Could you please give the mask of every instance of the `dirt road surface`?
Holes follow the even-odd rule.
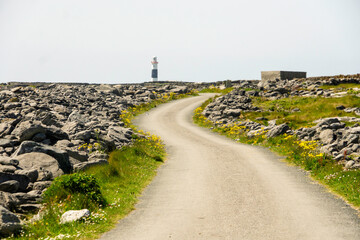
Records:
[[[137,120],[137,124],[142,129],[161,136],[167,146],[168,160],[159,170],[154,180],[145,190],[135,210],[119,223],[115,229],[103,235],[101,239],[146,240],[155,240],[172,239],[181,240],[204,239],[260,240],[269,239],[279,240],[308,239],[334,240],[345,239],[360,239],[360,223],[358,213],[338,198],[329,193],[325,188],[312,181],[304,172],[281,161],[279,156],[261,148],[238,143],[194,125],[191,118],[193,110],[209,97],[209,95],[183,99],[162,105],[143,115]]]

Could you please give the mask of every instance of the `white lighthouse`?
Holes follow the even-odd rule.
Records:
[[[157,58],[158,57],[154,56],[152,62],[151,61],[152,67],[152,72],[151,77],[153,82],[157,82],[158,80],[158,71],[157,67],[158,63]]]

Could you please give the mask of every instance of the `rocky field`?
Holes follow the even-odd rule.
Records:
[[[77,84],[41,84],[37,86],[20,86],[13,85],[2,85],[0,89],[0,235],[6,235],[14,232],[20,228],[23,214],[34,213],[41,207],[40,202],[42,194],[55,178],[61,175],[78,171],[97,164],[107,164],[108,153],[131,143],[134,134],[131,128],[126,128],[120,118],[121,112],[133,106],[149,102],[154,99],[172,93],[185,93],[189,92],[189,87],[174,85],[147,86],[135,85],[99,85]]]
[[[205,117],[217,126],[230,126],[235,124],[245,129],[248,137],[264,134],[268,138],[283,134],[296,135],[300,140],[317,142],[322,152],[333,156],[340,164],[349,169],[360,168],[360,106],[340,101],[334,108],[341,116],[330,116],[314,119],[307,125],[296,125],[286,118],[278,117],[275,112],[287,117],[305,110],[301,107],[293,106],[289,102],[290,107],[285,109],[266,107],[260,104],[269,101],[286,101],[293,98],[328,99],[358,99],[360,95],[360,76],[342,78],[319,78],[288,80],[260,81],[229,81],[200,84],[188,83],[184,84],[110,85],[75,84],[37,84],[32,86],[25,84],[10,84],[0,85],[0,235],[8,235],[21,228],[21,221],[27,213],[36,213],[40,208],[42,194],[51,184],[55,178],[64,174],[76,172],[98,164],[107,164],[108,153],[131,143],[136,134],[132,129],[126,127],[120,116],[123,111],[133,106],[143,104],[171,93],[187,93],[194,89],[201,89],[217,85],[221,88],[234,87],[233,91],[217,98],[204,109],[202,113]],[[335,88],[346,84],[353,84],[351,88]],[[321,108],[313,111],[322,112]]]

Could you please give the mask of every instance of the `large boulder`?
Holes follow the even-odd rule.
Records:
[[[84,140],[85,141],[89,141],[90,139],[95,137],[95,135],[93,131],[91,130],[83,130],[85,131],[81,131],[75,134],[74,139]]]
[[[36,182],[38,180],[39,172],[37,169],[27,169],[23,170],[19,170],[15,171],[16,174],[20,174],[25,175],[30,179],[30,182]]]
[[[321,119],[316,121],[317,123],[316,128],[317,128],[325,126],[330,126],[332,124],[336,123],[340,123],[340,122],[338,118],[324,118],[326,119]]]
[[[53,157],[44,153],[38,152],[32,152],[28,153],[22,154],[16,157],[19,162],[19,167],[23,169],[35,169],[39,171],[43,169],[47,170],[51,172],[54,178],[60,176],[64,174],[64,172],[60,167],[60,165],[58,161]]]
[[[0,164],[2,165],[17,166],[19,164],[18,160],[10,158],[11,157],[0,156]]]
[[[9,192],[9,193],[13,193],[17,192],[17,191],[19,188],[20,183],[18,181],[14,180],[9,180],[7,181],[1,182],[0,185],[0,191]]]
[[[320,141],[325,144],[330,144],[334,139],[334,134],[333,130],[329,129],[324,129],[326,130],[321,131],[319,135]]]
[[[226,116],[236,117],[240,116],[242,110],[240,109],[228,109],[224,110],[223,114]]]
[[[175,88],[170,90],[170,92],[172,92],[178,94],[183,94],[188,92],[189,91],[187,86],[178,86]]]
[[[70,162],[69,160],[69,156],[67,152],[54,147],[39,143],[38,143],[31,141],[23,141],[17,150],[12,156],[12,158],[16,158],[21,155],[26,153],[37,152],[44,153],[51,156],[52,157],[57,160],[58,163],[61,170],[65,173],[69,173],[72,171],[72,167]]]
[[[35,213],[39,211],[41,209],[42,205],[43,204],[36,204],[32,203],[34,204],[22,204],[17,207],[17,212],[20,213],[28,214],[29,213]]]
[[[3,183],[8,181],[13,180],[17,181],[19,183],[18,187],[18,191],[24,192],[26,191],[28,186],[30,182],[30,179],[25,175],[10,173],[0,172],[0,183]]]
[[[274,127],[266,133],[267,138],[274,137],[281,135],[285,133],[289,130],[290,130],[289,126],[285,123]]]
[[[9,165],[0,165],[0,170],[1,172],[5,172],[14,173],[17,169],[16,167]]]
[[[10,193],[2,191],[0,191],[0,205],[8,209],[9,210],[15,210],[17,205],[20,203],[18,199]]]
[[[78,110],[74,110],[69,116],[67,120],[69,122],[74,122],[85,123],[86,121],[86,117],[79,112]]]
[[[47,188],[50,187],[51,183],[52,185],[52,181],[38,181],[40,182],[35,182],[33,188],[34,190],[38,190],[42,191]]]
[[[75,134],[80,131],[84,130],[83,127],[84,127],[82,123],[83,122],[66,122],[62,128],[60,128],[70,136],[74,135]]]
[[[21,226],[20,220],[15,214],[11,212],[7,209],[2,206],[0,206],[0,236],[7,236],[17,232],[21,230],[22,227]]]
[[[46,130],[46,135],[50,137],[49,138],[56,140],[65,140],[69,139],[69,138],[68,134],[61,129],[56,127],[47,127]]]
[[[40,123],[36,123],[31,121],[24,121],[17,125],[15,129],[12,132],[12,134],[16,136],[20,141],[23,141],[32,139],[33,136],[39,133],[44,133],[46,132],[46,128],[43,127]]]
[[[47,111],[43,111],[39,113],[38,112],[37,118],[41,123],[47,126],[51,126],[62,127],[62,124],[58,120],[63,118],[60,114],[55,111],[51,112]]]
[[[107,137],[111,139],[115,142],[116,147],[118,147],[118,148],[130,142],[132,138],[132,133],[133,133],[132,129],[118,126],[110,126],[108,129]]]
[[[8,139],[0,138],[0,147],[5,147],[3,148],[7,147],[11,147],[13,146],[12,141]]]
[[[12,125],[11,124],[7,122],[2,122],[4,123],[0,123],[0,138],[6,136],[4,135],[9,135],[12,131],[14,129]]]
[[[360,127],[352,127],[354,128],[350,128],[349,133],[352,134],[360,134]]]
[[[41,201],[41,191],[35,190],[32,191],[27,193],[17,192],[19,193],[14,193],[13,196],[17,198],[19,202],[19,206],[21,204],[35,204]]]

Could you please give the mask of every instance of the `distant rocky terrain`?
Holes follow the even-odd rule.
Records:
[[[133,106],[149,102],[157,97],[171,92],[178,93],[187,93],[191,88],[174,84],[153,86],[131,85],[102,85],[80,84],[39,84],[35,87],[24,84],[0,85],[0,234],[7,234],[19,229],[21,215],[31,212],[35,212],[41,207],[39,203],[43,191],[48,187],[55,178],[63,174],[75,172],[97,164],[107,164],[108,152],[131,143],[133,132],[131,128],[126,128],[120,118],[121,111]],[[96,151],[98,147],[102,151]]]

